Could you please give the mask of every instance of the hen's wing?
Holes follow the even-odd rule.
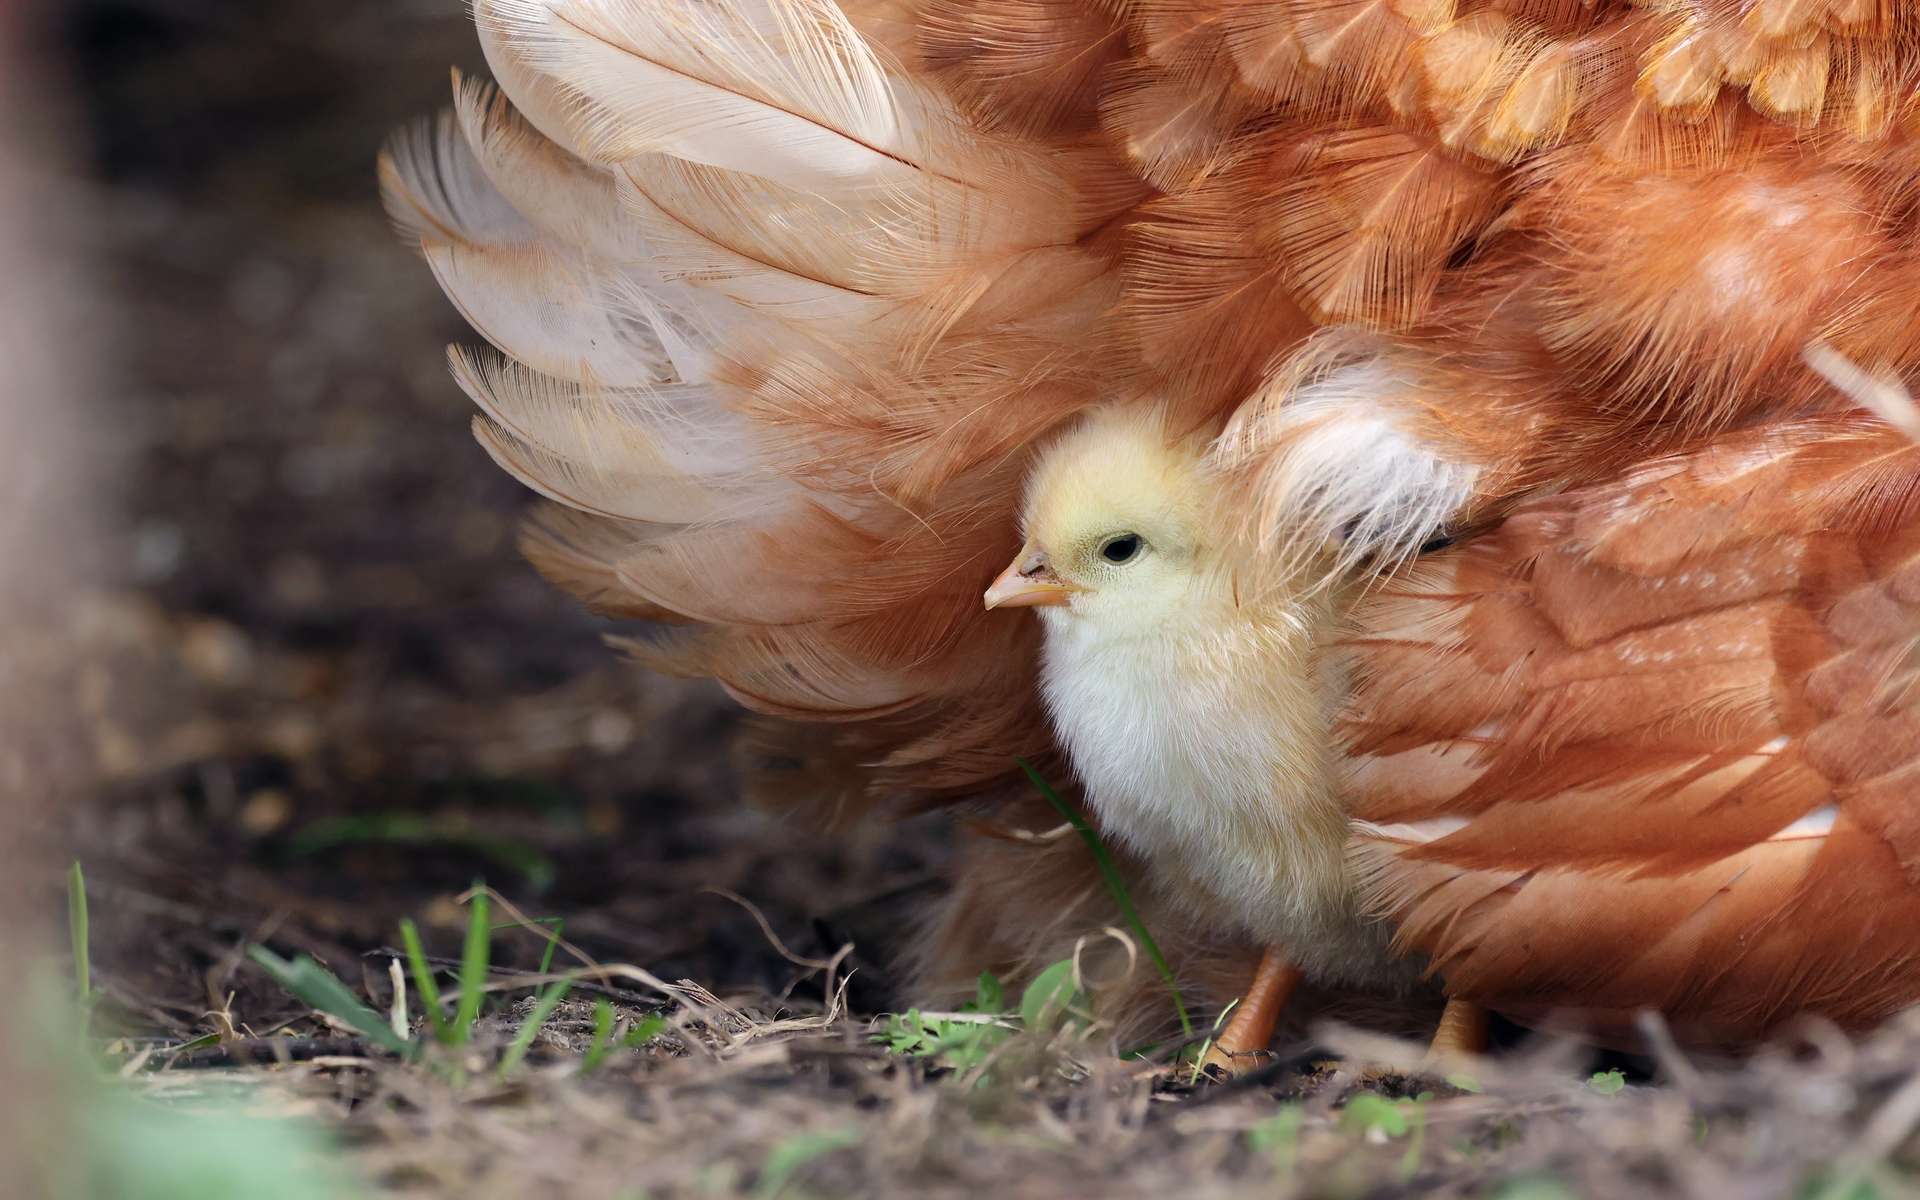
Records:
[[[1802,1011],[1862,1024],[1920,999],[1920,530],[1920,447],[1877,421],[1841,416],[1751,431],[1637,470],[1621,481],[1529,504],[1484,539],[1436,559],[1363,606],[1353,657],[1357,689],[1345,722],[1359,857],[1375,905],[1399,924],[1398,943],[1428,955],[1450,992],[1523,1016],[1576,1007],[1604,1019],[1649,1006],[1669,1013],[1691,1036],[1710,1041],[1749,1038]]]
[[[1093,323],[1112,297],[1113,257],[1099,229],[1138,192],[1100,152],[1064,142],[1020,144],[981,129],[826,0],[481,0],[476,19],[501,90],[458,80],[455,112],[398,140],[381,164],[389,208],[492,351],[453,353],[454,374],[482,410],[475,432],[503,467],[562,507],[530,535],[527,550],[548,575],[608,613],[695,622],[678,634],[633,645],[640,657],[665,670],[714,677],[758,711],[837,725],[808,751],[852,760],[920,794],[970,788],[1011,771],[1013,754],[1045,752],[1044,724],[1030,699],[1033,623],[987,618],[979,591],[1018,542],[1013,516],[1026,447],[1098,394]],[[886,12],[862,14],[883,37]]]

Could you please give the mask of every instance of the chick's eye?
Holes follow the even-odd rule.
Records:
[[[1139,535],[1128,533],[1114,536],[1101,544],[1100,553],[1104,559],[1111,563],[1118,564],[1128,563],[1138,556],[1144,544]]]

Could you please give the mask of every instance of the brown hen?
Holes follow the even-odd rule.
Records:
[[[1016,755],[1061,772],[1034,686],[1039,634],[1030,622],[980,611],[979,594],[1016,549],[1021,476],[1049,434],[1095,403],[1155,405],[1218,443],[1252,547],[1279,562],[1330,561],[1340,574],[1395,565],[1441,535],[1501,525],[1390,592],[1421,631],[1481,613],[1457,655],[1509,665],[1472,693],[1490,706],[1551,658],[1591,651],[1491,617],[1543,567],[1592,556],[1550,521],[1667,508],[1680,524],[1719,510],[1660,489],[1739,454],[1770,454],[1774,527],[1753,526],[1748,565],[1818,610],[1837,574],[1802,574],[1799,540],[1827,543],[1811,512],[1857,520],[1856,536],[1895,537],[1905,518],[1904,450],[1823,481],[1815,469],[1878,435],[1858,430],[1797,356],[1815,338],[1875,367],[1914,368],[1920,10],[1879,0],[1715,0],[1652,7],[1611,0],[992,0],[479,0],[476,19],[499,90],[461,81],[453,115],[399,139],[381,166],[391,212],[494,352],[457,351],[455,375],[484,411],[475,430],[502,465],[557,504],[527,543],[545,573],[603,612],[681,625],[631,648],[658,669],[715,677],[755,712],[815,726],[799,739],[769,728],[789,769],[769,791],[850,812],[870,803],[965,801],[990,816],[1021,791]],[[1459,995],[1514,1002],[1472,972],[1414,871],[1455,870],[1469,891],[1512,863],[1480,856],[1449,867],[1447,837],[1375,851],[1407,940],[1481,981]],[[1479,727],[1402,730],[1360,708],[1357,804],[1375,823],[1420,825],[1370,789],[1387,746],[1459,773],[1463,754],[1417,743],[1472,736]],[[1515,749],[1483,769],[1499,780],[1585,739],[1605,753],[1613,705],[1641,705],[1632,690],[1560,704],[1554,723],[1512,726]],[[1678,618],[1618,582],[1611,592],[1546,592],[1568,629]],[[1720,696],[1708,671],[1667,681],[1713,706],[1695,739],[1741,734],[1754,693]],[[1361,700],[1395,693],[1391,646],[1364,652]],[[1418,591],[1439,570],[1499,587],[1450,599]],[[1482,793],[1464,788],[1435,814],[1509,817]],[[1738,623],[1698,575],[1665,586]],[[1522,990],[1545,1005],[1580,1001],[1579,988],[1551,979]],[[1686,535],[1656,570],[1685,575]],[[1843,749],[1882,734],[1840,722]]]

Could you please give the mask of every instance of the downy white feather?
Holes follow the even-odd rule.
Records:
[[[1240,408],[1212,450],[1212,460],[1222,471],[1243,473],[1253,497],[1247,528],[1255,543],[1267,549],[1283,574],[1297,573],[1309,555],[1326,552],[1330,579],[1343,577],[1362,565],[1391,568],[1412,559],[1425,544],[1441,534],[1472,497],[1480,467],[1438,458],[1429,442],[1412,436],[1405,427],[1411,404],[1418,402],[1418,383],[1386,358],[1374,357],[1339,363],[1299,380],[1287,375]]]

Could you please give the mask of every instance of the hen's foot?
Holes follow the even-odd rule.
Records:
[[[1427,1073],[1442,1074],[1469,1068],[1474,1060],[1486,1052],[1488,1044],[1488,1012],[1475,1003],[1458,999],[1448,999],[1422,1065]]]
[[[1300,981],[1300,973],[1276,950],[1268,949],[1263,956],[1250,987],[1233,1011],[1228,1023],[1213,1040],[1200,1061],[1201,1073],[1219,1078],[1235,1077],[1257,1069],[1273,1060],[1269,1048],[1279,1015]]]

